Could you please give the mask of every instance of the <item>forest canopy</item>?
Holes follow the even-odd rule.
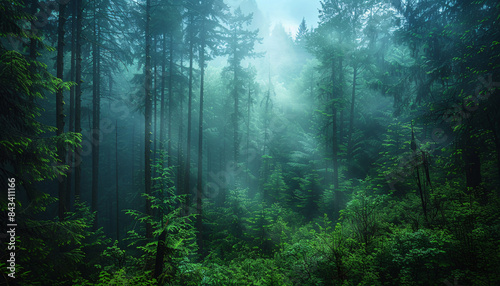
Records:
[[[4,187],[0,199],[0,226],[2,285],[500,285],[500,2],[491,0],[335,0],[311,1],[203,0],[0,0],[0,180]],[[309,19],[312,6],[317,14]]]

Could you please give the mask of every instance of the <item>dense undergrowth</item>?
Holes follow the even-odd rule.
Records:
[[[246,189],[236,190],[227,195],[228,207],[207,206],[204,227],[204,253],[198,253],[193,217],[181,216],[182,200],[170,190],[162,201],[152,196],[155,208],[164,213],[162,221],[153,221],[140,212],[128,210],[137,223],[134,230],[129,231],[127,238],[119,242],[105,237],[101,230],[91,231],[92,214],[83,204],[63,222],[31,220],[29,214],[24,214],[19,242],[22,246],[16,254],[20,258],[17,279],[24,285],[108,285],[439,285],[456,281],[463,285],[495,285],[500,282],[497,274],[500,270],[498,240],[500,235],[499,200],[495,195],[479,196],[450,182],[435,186],[430,197],[428,222],[422,215],[420,201],[415,191],[402,196],[373,194],[373,186],[368,180],[354,189],[349,202],[336,223],[326,213],[306,222],[300,208],[295,209],[283,203],[263,204],[258,196],[248,198]],[[159,237],[165,231],[165,254],[160,275],[155,280],[154,273]],[[154,238],[146,239],[142,234],[147,221],[154,226]],[[319,210],[328,210],[328,201],[319,204]],[[53,201],[48,196],[39,205]]]

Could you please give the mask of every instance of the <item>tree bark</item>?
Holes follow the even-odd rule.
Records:
[[[119,179],[118,148],[118,124],[116,119],[115,132],[115,179],[116,191],[115,195],[116,201],[116,233],[117,239],[119,242],[120,238],[119,215],[120,211],[119,204]]]
[[[180,95],[179,112],[178,145],[177,152],[177,163],[179,168],[178,172],[177,181],[177,191],[179,195],[185,194],[184,183],[185,168],[184,163],[185,165],[183,149],[184,137],[183,139],[184,131],[183,125],[184,121],[184,111],[183,113],[184,105],[184,97]],[[183,59],[183,53],[180,53],[181,58],[180,59],[180,72],[181,76],[184,76]],[[181,81],[179,90],[179,94],[182,94],[184,90],[184,86]],[[183,207],[183,212],[185,210]]]
[[[198,129],[199,133],[198,140],[198,163],[197,186],[196,206],[197,212],[196,223],[196,227],[198,231],[197,236],[197,240],[200,254],[203,253],[202,226],[202,193],[203,185],[202,187],[203,153],[203,115],[204,93],[204,84],[205,62],[205,39],[204,30],[202,30],[202,40],[200,50],[200,95],[199,118],[199,124]]]
[[[92,46],[93,60],[93,109],[91,137],[92,137],[92,184],[91,207],[92,212],[98,212],[98,198],[99,176],[99,163],[100,141],[100,87],[99,83],[100,79],[99,69],[100,62],[99,47],[97,43],[99,42],[99,24],[97,18],[97,8],[94,3],[94,13],[93,26],[94,40]],[[93,227],[95,231],[98,227],[98,215],[96,214]]]
[[[63,80],[64,64],[64,33],[65,35],[64,26],[66,21],[65,12],[67,4],[59,4],[58,34],[57,57],[56,64],[57,72],[57,78]],[[64,131],[64,112],[63,89],[59,87],[56,92],[56,118],[57,136],[61,136]],[[68,210],[67,202],[66,198],[67,194],[65,176],[59,176],[59,182],[58,190],[59,194],[59,219],[64,221],[65,214]],[[61,139],[58,148],[58,153],[59,164],[65,165],[66,147],[64,143]]]
[[[188,98],[188,114],[187,137],[186,156],[185,169],[184,180],[185,178],[184,186],[185,188],[184,193],[186,196],[186,200],[184,212],[185,215],[189,214],[189,209],[191,202],[190,193],[191,195],[190,186],[190,170],[191,156],[191,152],[192,114],[192,108],[193,70],[193,53],[194,43],[193,35],[191,35],[189,46],[189,75]],[[191,18],[191,22],[193,21]]]
[[[82,20],[83,9],[82,4],[82,0],[77,0],[76,3],[77,9],[76,40],[76,47],[75,54],[76,58],[75,69],[75,79],[76,83],[75,92],[75,133],[81,133],[81,98],[82,70],[81,63],[82,65],[81,46]],[[76,147],[75,158],[75,201],[79,201],[81,190],[81,147]]]
[[[465,148],[463,157],[465,164],[466,186],[470,188],[475,188],[479,186],[482,180],[481,173],[481,168],[480,155],[478,151],[475,146],[469,146],[465,146]]]
[[[37,42],[38,40],[36,38],[37,32],[35,20],[32,20],[31,25],[31,29],[32,37],[30,37],[29,48],[29,56],[31,60],[36,60],[37,54]],[[38,0],[31,0],[30,9],[30,13],[31,15],[35,15],[37,14]]]
[[[155,261],[155,265],[154,278],[158,279],[158,278],[161,274],[163,270],[163,263],[166,252],[165,239],[166,241],[166,230],[163,230],[158,239],[157,245],[157,249]],[[169,281],[164,281],[162,282],[166,283]],[[159,280],[158,285],[160,285],[160,281]]]
[[[335,102],[335,99],[337,99],[336,93],[341,91],[340,85],[336,89],[335,70],[335,56],[332,62],[332,104],[331,108],[332,110],[332,151],[333,171],[333,175],[332,180],[334,189],[335,197],[335,210],[334,217],[338,218],[341,207],[342,200],[342,196],[339,188],[338,165],[338,141],[337,114],[337,110]],[[339,67],[339,73],[343,73],[341,67]],[[341,62],[339,59],[339,66]]]
[[[151,192],[151,136],[152,114],[152,102],[151,87],[152,83],[151,64],[151,53],[150,18],[151,0],[146,0],[146,16],[145,39],[146,48],[145,53],[146,60],[145,63],[145,127],[144,150],[145,158],[144,156],[145,168],[145,193],[150,196]],[[148,222],[146,225],[146,238],[152,238],[152,226]],[[151,203],[149,199],[146,199],[146,215],[151,216],[152,214],[151,207]]]
[[[351,103],[350,112],[348,140],[348,162],[349,162],[348,166],[349,170],[348,172],[350,173],[352,172],[353,160],[353,146],[352,139],[354,120],[355,95],[356,87],[357,73],[358,69],[357,64],[354,64],[353,73],[353,83],[352,90]]]
[[[338,190],[339,185],[338,172],[338,142],[337,113],[337,109],[334,100],[337,99],[336,94],[337,90],[334,88],[336,84],[335,79],[335,64],[332,64],[332,89],[333,87],[332,94],[332,133],[332,147],[333,169],[333,181],[334,189],[336,190],[337,198],[339,197]],[[338,89],[340,95],[340,85]],[[341,73],[341,69],[339,68],[339,69]]]
[[[234,158],[234,167],[236,168],[238,163],[239,157],[239,126],[238,122],[239,112],[239,101],[238,86],[237,88],[238,82],[238,76],[237,72],[238,66],[234,66],[234,73],[233,77],[234,85],[233,89],[234,105],[233,129]]]
[[[160,104],[160,130],[159,132],[160,150],[165,151],[165,131],[164,133],[165,125],[165,111],[166,107],[165,98],[165,91],[166,69],[166,33],[163,33],[162,42],[162,46],[161,69],[161,81]],[[162,164],[163,166],[163,161]]]
[[[156,173],[157,171],[155,167],[156,158],[157,154],[157,135],[156,137],[157,129],[157,122],[158,124],[157,115],[158,115],[157,110],[158,110],[157,105],[157,64],[155,55],[156,53],[156,44],[157,38],[154,36],[152,36],[152,51],[151,55],[152,62],[151,66],[152,70],[152,106],[153,107],[152,114],[152,143],[153,147],[151,155],[152,155],[151,161],[152,177],[156,177]]]
[[[247,117],[247,124],[246,137],[246,150],[247,148],[246,157],[246,167],[247,169],[245,173],[246,175],[245,182],[247,187],[250,187],[249,176],[250,169],[249,164],[250,166],[249,157],[249,145],[250,127],[251,107],[251,84],[249,81],[248,92],[248,96]]]
[[[168,93],[168,147],[168,167],[172,166],[172,139],[172,123],[173,101],[173,45],[173,32],[170,36],[169,60],[169,70]]]
[[[72,10],[71,33],[71,43],[70,76],[70,81],[75,82],[75,68],[76,46],[75,42],[76,36],[76,25],[77,7],[76,2],[72,2]],[[72,179],[72,173],[74,165],[74,153],[71,149],[68,152],[68,163],[70,170],[67,175],[66,184],[67,192],[66,203],[69,209],[71,209],[71,201]],[[69,125],[68,132],[74,132],[75,102],[75,86],[71,86],[70,91],[70,100]]]

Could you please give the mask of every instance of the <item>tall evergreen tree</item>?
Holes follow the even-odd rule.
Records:
[[[298,28],[298,30],[295,37],[295,42],[300,46],[306,45],[305,44],[306,38],[309,32],[307,26],[305,18],[303,18]]]
[[[196,221],[196,227],[198,231],[198,243],[199,251],[203,253],[202,226],[202,209],[203,187],[202,183],[203,175],[203,127],[204,91],[205,69],[206,61],[210,60],[210,56],[207,53],[207,48],[216,53],[221,43],[221,22],[224,18],[228,7],[220,0],[210,0],[202,2],[200,9],[201,12],[199,16],[200,25],[199,54],[200,80],[199,115],[198,136],[198,165],[196,203],[197,216]]]
[[[145,184],[145,192],[147,195],[151,195],[151,164],[152,166],[151,157],[151,141],[152,109],[152,96],[151,91],[152,85],[151,52],[151,36],[150,32],[151,12],[151,0],[146,0],[145,15],[146,22],[145,29],[145,65],[144,69],[145,77],[144,89],[145,99],[145,127],[144,148],[145,176],[144,180]],[[146,215],[152,216],[151,203],[150,198],[146,198]],[[147,222],[146,229],[146,238],[152,238],[152,226]]]
[[[61,79],[50,74],[45,65],[33,60],[31,49],[28,57],[17,51],[15,45],[9,45],[12,41],[7,40],[10,36],[20,39],[26,39],[30,46],[32,36],[37,43],[42,39],[33,33],[29,33],[22,28],[24,24],[34,20],[32,15],[25,13],[20,1],[1,2],[2,14],[0,29],[0,85],[0,122],[3,127],[0,132],[0,175],[6,183],[9,177],[16,177],[16,185],[25,187],[29,202],[37,199],[39,193],[32,187],[35,182],[47,179],[54,179],[65,174],[67,166],[60,164],[60,142],[66,142],[69,148],[74,148],[80,140],[79,135],[62,133],[55,137],[46,138],[48,132],[58,132],[57,128],[47,126],[40,123],[39,119],[42,109],[37,101],[44,98],[46,93],[56,93],[68,88],[67,84],[63,83]]]
[[[194,71],[194,65],[195,49],[198,43],[199,24],[198,20],[200,11],[200,5],[199,1],[193,0],[186,1],[185,14],[186,22],[185,41],[188,46],[189,67],[188,68],[188,89],[187,134],[186,155],[186,159],[184,165],[184,185],[183,183],[184,192],[187,196],[184,211],[187,215],[191,206],[191,163],[192,126],[192,111]]]
[[[231,121],[233,126],[233,160],[236,167],[239,161],[240,135],[239,125],[240,117],[240,110],[239,105],[240,101],[240,97],[244,92],[246,72],[242,65],[242,61],[246,58],[252,58],[261,55],[254,51],[255,43],[261,40],[258,36],[258,30],[252,31],[246,29],[252,23],[253,14],[244,15],[238,7],[228,19],[228,29],[226,37],[226,45],[224,51],[228,56],[228,65],[225,69],[226,73],[231,76],[229,87],[231,96],[234,102]]]

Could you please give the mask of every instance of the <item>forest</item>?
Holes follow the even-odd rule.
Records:
[[[0,243],[1,285],[367,285],[500,285],[500,2],[493,0],[274,0],[0,0]]]

